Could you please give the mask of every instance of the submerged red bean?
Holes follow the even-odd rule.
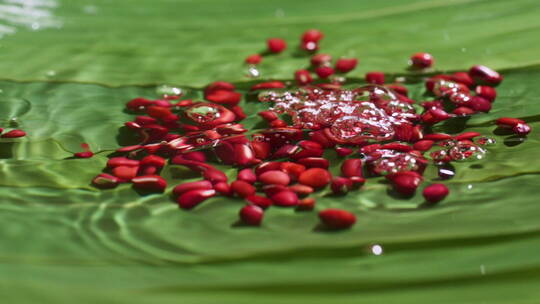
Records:
[[[353,226],[356,222],[356,216],[350,212],[344,210],[338,209],[326,209],[319,212],[319,217],[321,221],[327,228],[332,229],[347,229]]]

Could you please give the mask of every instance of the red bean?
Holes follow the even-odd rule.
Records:
[[[372,84],[383,85],[385,82],[385,74],[382,72],[376,71],[372,71],[374,72],[370,72],[366,73],[365,77],[365,81],[368,83]]]
[[[500,117],[502,118],[497,119],[496,123],[499,127],[506,128],[512,128],[517,125],[520,124],[525,124],[525,121],[522,120],[517,118],[504,117]]]
[[[164,158],[154,155],[150,155],[145,157],[140,161],[140,165],[143,166],[154,166],[160,168],[161,168],[166,165],[166,161]]]
[[[238,180],[235,181],[231,183],[231,188],[233,192],[234,193],[240,197],[245,198],[249,196],[254,195],[256,191],[256,188],[252,185],[244,181]]]
[[[430,150],[434,143],[434,141],[430,140],[421,140],[417,142],[413,145],[413,147],[414,149],[420,151],[425,151]]]
[[[217,91],[212,91],[212,92],[205,96],[205,99],[212,102],[220,104],[233,105],[237,105],[240,101],[242,96],[240,93],[231,91],[221,90],[215,90]]]
[[[221,194],[225,196],[232,196],[232,191],[231,187],[228,183],[224,182],[217,182],[217,183],[213,185],[214,190],[216,190],[216,192]]]
[[[340,209],[326,209],[319,212],[319,217],[321,221],[327,228],[332,229],[347,229],[353,226],[356,222],[356,216],[350,212]]]
[[[517,123],[512,129],[512,131],[516,134],[520,136],[524,136],[528,135],[531,131],[531,127],[527,124],[521,123]]]
[[[138,171],[138,167],[118,166],[119,167],[114,167],[112,171],[113,175],[123,180],[127,180],[128,181],[135,177],[136,176]]]
[[[246,197],[246,200],[255,205],[263,209],[267,209],[269,207],[273,204],[272,200],[266,197],[261,196],[257,195],[253,195]]]
[[[443,184],[438,183],[436,184],[432,184],[428,186],[424,189],[422,193],[427,202],[432,203],[436,203],[444,199],[449,193],[449,191],[447,187]]]
[[[313,42],[317,43],[318,42],[323,38],[324,38],[324,34],[320,31],[315,29],[311,29],[306,31],[305,31],[302,36],[302,41],[305,42]]]
[[[343,157],[347,156],[353,153],[354,152],[351,148],[341,147],[336,147],[335,150],[338,156]]]
[[[324,79],[329,77],[334,74],[334,70],[332,67],[326,66],[320,66],[315,69],[315,72],[319,78],[323,78]]]
[[[476,83],[481,85],[485,84],[486,85],[495,86],[499,84],[503,79],[501,75],[495,71],[485,66],[480,65],[476,65],[471,67],[469,71],[469,75],[473,78]]]
[[[464,140],[469,140],[482,135],[478,132],[474,132],[470,131],[471,132],[465,132],[455,136],[454,139],[459,141]]]
[[[317,201],[313,198],[305,198],[301,200],[300,200],[297,206],[296,205],[296,210],[301,211],[310,211],[314,209],[316,202]]]
[[[356,58],[341,58],[337,60],[335,67],[335,69],[341,73],[347,73],[351,71],[356,68],[358,61]]]
[[[330,63],[332,60],[332,56],[328,54],[324,54],[320,53],[312,56],[310,61],[312,66],[316,67],[324,65]]]
[[[410,172],[404,172],[396,173],[391,179],[392,182],[396,191],[404,195],[413,195],[418,187],[422,180],[421,176],[414,172],[408,171]]]
[[[320,168],[311,168],[301,173],[299,177],[299,181],[301,184],[309,186],[315,188],[320,188],[325,186],[329,184],[331,180],[331,174],[327,170]]]
[[[118,177],[104,173],[97,175],[92,181],[92,184],[96,187],[102,189],[108,189],[115,188],[121,181]]]
[[[264,213],[263,209],[257,206],[253,205],[246,205],[241,209],[239,214],[240,218],[245,224],[253,226],[258,226],[261,224],[264,214]]]
[[[259,176],[258,175],[258,180],[264,184],[269,185],[273,184],[276,185],[280,185],[287,186],[290,182],[290,178],[288,174],[281,171],[275,170],[272,170],[265,172]]]
[[[184,209],[191,209],[198,205],[207,199],[216,195],[216,191],[212,189],[197,189],[186,192],[182,194],[178,197],[177,201],[180,207]]]
[[[297,160],[299,164],[303,165],[308,168],[319,168],[326,169],[328,168],[330,164],[328,160],[324,158],[320,157],[305,157],[307,158],[302,158]]]
[[[289,186],[288,189],[296,193],[297,195],[304,196],[308,195],[314,192],[314,189],[311,187],[306,185],[298,184],[294,184],[296,185]]]
[[[331,186],[331,190],[332,190],[334,194],[344,194],[348,192],[353,187],[353,183],[349,178],[341,177],[335,177],[332,179]]]
[[[270,82],[265,82],[253,85],[251,88],[251,90],[257,90],[276,89],[280,89],[285,88],[285,84],[283,82],[279,81],[268,81]]]
[[[262,56],[259,54],[255,54],[248,56],[245,60],[245,61],[248,65],[249,64],[257,65],[258,64],[262,61]]]
[[[272,53],[280,53],[285,50],[287,46],[286,42],[282,39],[278,38],[271,38],[267,40],[267,43],[268,51]]]
[[[419,69],[423,69],[428,68],[432,66],[434,62],[434,58],[431,54],[427,53],[419,52],[421,53],[416,53],[411,56],[410,59],[409,63],[412,68]]]
[[[252,169],[248,168],[244,169],[243,169],[238,172],[237,179],[240,180],[253,184],[257,181],[257,177],[253,171]]]
[[[341,167],[341,172],[343,176],[348,177],[363,177],[362,164],[362,159],[356,159],[352,158],[354,159],[348,159],[344,161]]]
[[[189,191],[199,189],[211,189],[213,188],[212,183],[206,180],[200,180],[202,181],[197,181],[184,183],[176,186],[173,190],[174,195],[178,195],[177,196]]]
[[[310,72],[306,70],[302,69],[295,71],[294,77],[296,81],[299,86],[302,86],[310,84],[313,80],[313,79]]]
[[[452,136],[448,134],[442,133],[434,133],[430,134],[426,134],[423,139],[427,140],[438,141],[442,141],[452,139]]]
[[[268,110],[264,111],[262,111],[257,114],[262,117],[265,120],[269,122],[273,121],[274,120],[278,119],[278,117],[276,113],[272,111]]]
[[[279,192],[278,192],[270,197],[276,206],[287,207],[289,207],[294,206],[298,204],[298,197],[295,192],[288,190],[284,190]]]
[[[241,166],[245,166],[250,165],[254,161],[255,157],[253,150],[252,150],[250,145],[244,144],[236,144],[233,146],[234,150],[234,159],[235,163]]]
[[[161,176],[155,175],[147,175],[143,176],[140,176],[132,178],[131,181],[133,184],[135,188],[145,190],[151,191],[162,192],[164,191],[167,185],[167,182]]]
[[[492,105],[490,101],[482,97],[478,96],[473,96],[467,104],[467,106],[478,112],[488,112],[492,109]]]

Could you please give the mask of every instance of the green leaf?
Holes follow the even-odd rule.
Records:
[[[0,126],[18,126],[30,134],[22,139],[0,139],[0,294],[6,303],[137,303],[483,303],[537,303],[540,277],[540,230],[537,192],[540,148],[540,86],[538,7],[536,1],[385,1],[381,3],[353,1],[324,2],[274,1],[135,1],[60,1],[58,7],[45,9],[63,26],[32,31],[13,21],[8,24],[17,31],[0,39],[0,77],[8,80],[0,81]],[[322,29],[326,35],[322,48],[335,56],[359,56],[362,66],[352,74],[354,83],[369,69],[401,73],[411,52],[432,51],[441,70],[460,70],[480,62],[503,70],[504,77],[491,113],[438,127],[445,132],[477,131],[497,139],[484,160],[456,164],[457,176],[447,182],[452,194],[435,208],[420,208],[422,196],[404,199],[389,195],[387,183],[371,178],[362,190],[337,197],[324,192],[317,194],[317,210],[335,206],[356,212],[359,221],[350,231],[326,232],[318,229],[317,213],[280,208],[269,208],[261,228],[235,226],[243,200],[219,197],[210,199],[192,211],[179,210],[169,195],[174,185],[199,177],[173,165],[163,171],[170,184],[165,194],[140,195],[127,185],[103,191],[90,187],[90,180],[103,169],[110,152],[130,140],[121,127],[134,116],[124,111],[125,101],[138,96],[156,98],[156,87],[141,84],[179,84],[194,100],[202,96],[199,87],[218,79],[235,81],[244,94],[249,85],[242,62],[246,55],[263,50],[265,37],[278,36],[287,38],[291,48],[283,54],[266,58],[261,67],[264,78],[289,79],[295,69],[305,66],[307,59],[294,51],[300,33],[311,26]],[[494,134],[494,120],[501,116],[522,117],[534,130],[524,142],[510,136]],[[245,100],[241,104],[250,116],[243,122],[251,131],[262,125],[256,113],[267,105]],[[89,159],[71,159],[85,141],[97,155]],[[422,101],[422,83],[407,83],[412,96]],[[432,167],[426,173],[427,183],[437,180]],[[383,254],[377,257],[371,250],[374,244],[382,246]],[[226,172],[234,177],[235,168]]]

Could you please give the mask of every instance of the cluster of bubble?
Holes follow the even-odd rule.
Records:
[[[294,126],[305,129],[319,129],[324,127],[328,128],[337,139],[352,143],[365,140],[390,140],[394,135],[394,126],[405,123],[411,123],[417,116],[414,108],[409,104],[400,100],[395,93],[385,87],[374,85],[369,85],[363,87],[347,90],[326,90],[316,87],[305,87],[292,91],[274,91],[264,92],[259,95],[259,100],[274,103],[272,110],[279,114],[287,114],[291,116]]]

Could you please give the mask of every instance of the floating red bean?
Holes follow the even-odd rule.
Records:
[[[380,85],[383,85],[385,82],[385,74],[382,72],[376,71],[372,71],[374,72],[368,72],[365,76],[365,81],[368,83]]]
[[[272,38],[267,40],[268,51],[272,53],[280,53],[285,50],[287,46],[286,42],[282,39],[278,38]]]
[[[254,226],[258,226],[261,224],[263,217],[264,213],[263,209],[257,206],[253,205],[246,205],[241,209],[239,214],[240,218],[245,224]]]
[[[427,53],[419,52],[421,53],[416,53],[411,56],[409,64],[410,64],[412,68],[419,69],[423,69],[428,68],[432,66],[434,62],[434,58],[431,54]]]
[[[432,203],[436,203],[444,199],[449,193],[449,191],[447,187],[443,184],[432,184],[424,188],[424,189],[422,193],[427,202]]]
[[[341,58],[337,60],[335,67],[335,69],[341,73],[347,73],[351,71],[355,68],[356,68],[358,61],[356,58]],[[322,77],[320,78],[324,78],[326,77]]]
[[[332,67],[326,66],[320,66],[315,69],[315,72],[319,78],[327,78],[334,74],[334,70]]]
[[[319,217],[321,221],[327,228],[332,229],[347,229],[353,226],[356,222],[356,216],[350,212],[344,210],[338,209],[326,209],[319,212]]]
[[[247,64],[251,64],[255,65],[260,63],[262,60],[262,56],[258,54],[254,54],[249,56],[245,59],[245,61]]]

